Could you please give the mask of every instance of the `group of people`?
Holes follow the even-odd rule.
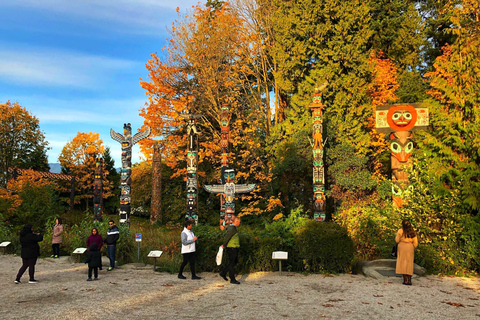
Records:
[[[238,262],[238,256],[240,244],[240,241],[237,228],[240,224],[241,218],[236,216],[231,219],[226,227],[226,233],[221,247],[226,251],[228,258],[228,264],[226,264],[220,273],[220,275],[225,281],[229,281],[233,284],[240,284],[240,282],[235,279],[235,267]],[[183,274],[184,269],[187,264],[189,264],[193,280],[201,279],[201,277],[197,276],[195,270],[195,254],[196,248],[195,244],[198,239],[194,234],[192,230],[193,220],[187,219],[184,224],[184,228],[181,234],[181,239],[182,245],[181,252],[183,259],[178,276],[179,279],[187,279]],[[227,272],[230,278],[229,280],[227,277]]]
[[[85,261],[88,265],[88,276],[87,281],[92,281],[92,272],[94,276],[93,280],[98,280],[98,269],[102,270],[101,253],[100,251],[105,243],[111,266],[106,270],[110,271],[115,268],[115,261],[116,245],[119,238],[119,230],[114,221],[110,219],[107,235],[105,239],[100,235],[97,228],[93,228],[86,242],[88,250],[88,255]],[[412,276],[414,272],[414,251],[418,244],[417,235],[409,221],[403,219],[402,226],[397,232],[395,240],[398,245],[396,267],[396,274],[403,274],[403,285],[412,285]],[[39,242],[43,241],[43,234],[33,232],[33,224],[26,224],[20,233],[21,252],[22,264],[16,276],[15,283],[20,285],[21,279],[27,268],[29,269],[29,283],[39,283],[35,278],[35,266],[40,253]],[[240,284],[235,277],[235,267],[238,262],[238,256],[240,245],[240,240],[237,229],[241,221],[240,217],[235,216],[223,226],[222,230],[226,230],[222,245],[228,256],[228,262],[220,272],[220,277],[233,284]],[[195,259],[197,236],[192,232],[193,220],[187,219],[184,224],[184,228],[181,234],[181,252],[183,259],[178,275],[178,279],[187,279],[183,274],[185,266],[189,264],[193,281],[201,279],[195,272]],[[59,258],[59,247],[62,242],[63,227],[61,218],[57,218],[52,237],[52,258]]]
[[[119,238],[119,229],[111,219],[105,240],[99,233],[97,228],[93,228],[86,242],[88,251],[88,255],[85,261],[89,268],[87,281],[92,281],[92,272],[93,270],[94,280],[98,280],[98,269],[102,270],[101,253],[100,251],[103,245],[106,244],[108,257],[110,261],[110,267],[106,270],[110,271],[115,268],[115,261],[116,245]],[[35,278],[35,267],[37,260],[40,255],[40,249],[39,242],[43,241],[43,234],[34,232],[32,224],[27,223],[21,231],[20,236],[21,251],[22,265],[19,270],[15,280],[16,285],[21,283],[21,278],[27,269],[29,270],[29,283],[39,283]],[[63,240],[63,231],[64,229],[61,218],[57,218],[53,227],[52,242],[52,258],[58,258],[60,254],[60,245]]]

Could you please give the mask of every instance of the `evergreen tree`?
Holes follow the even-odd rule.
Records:
[[[119,208],[120,186],[120,175],[115,166],[115,160],[111,157],[110,148],[106,146],[103,156],[104,164],[103,171],[108,173],[107,179],[112,185],[112,193],[109,197],[104,200],[104,209],[106,213],[112,214],[116,214],[116,208]]]

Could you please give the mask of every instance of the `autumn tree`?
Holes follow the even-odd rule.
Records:
[[[479,211],[480,205],[480,182],[479,175],[480,155],[478,151],[480,147],[480,95],[480,32],[479,1],[463,1],[461,6],[456,6],[454,2],[449,2],[443,10],[451,12],[451,24],[455,27],[451,30],[457,41],[443,48],[443,54],[435,59],[434,70],[427,74],[431,88],[429,93],[432,97],[430,112],[431,116],[431,131],[424,133],[424,140],[420,142],[425,156],[425,160],[431,164],[431,169],[437,178],[438,192],[457,188],[461,190],[461,209],[467,212]]]
[[[55,181],[43,178],[39,173],[34,170],[25,170],[14,179],[10,179],[7,184],[7,188],[0,189],[0,208],[5,209],[2,213],[5,221],[12,225],[18,226],[28,223],[34,224],[39,231],[44,230],[47,223],[52,223],[54,217],[58,217],[64,210],[61,204],[59,196],[59,188]]]
[[[9,101],[0,105],[0,186],[5,186],[9,178],[7,168],[14,167],[44,171],[49,171],[48,161],[46,153],[48,149],[48,142],[45,141],[45,137],[39,126],[39,120],[24,108],[17,103],[12,103]]]
[[[265,161],[265,141],[262,137],[266,134],[268,120],[265,115],[266,110],[258,98],[256,78],[251,68],[251,35],[244,26],[244,22],[228,4],[224,3],[220,8],[196,7],[192,15],[188,15],[173,24],[170,44],[166,50],[166,56],[162,59],[157,55],[153,55],[147,66],[150,81],[142,81],[141,86],[146,89],[149,100],[147,106],[140,114],[146,118],[145,123],[153,128],[153,136],[164,136],[162,144],[167,164],[175,169],[175,176],[185,176],[185,164],[186,136],[183,130],[184,123],[178,114],[183,113],[202,113],[202,118],[197,122],[201,134],[200,147],[199,177],[205,179],[205,184],[217,181],[219,177],[220,159],[220,117],[221,109],[224,104],[228,105],[231,114],[230,127],[230,148],[228,164],[236,169],[237,183],[252,182],[261,182],[261,188],[267,190],[268,172]],[[146,141],[141,147],[150,155],[152,142]],[[259,203],[251,202],[248,213],[257,212],[253,207]]]
[[[84,199],[86,208],[88,210],[88,199],[93,197],[93,189],[95,161],[96,157],[103,155],[105,149],[98,133],[86,133],[78,132],[76,136],[69,142],[65,145],[59,157],[59,161],[62,168],[63,173],[74,175],[78,177],[79,179],[76,184],[76,191],[80,194],[76,196],[76,203]],[[103,197],[107,199],[110,195],[113,183],[107,180],[108,170],[103,170]]]

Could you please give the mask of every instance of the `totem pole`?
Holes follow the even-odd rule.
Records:
[[[152,185],[152,192],[151,209],[150,222],[153,224],[157,222],[157,218],[159,218],[162,224],[161,205],[161,179],[162,175],[161,168],[161,152],[159,143],[156,141],[153,148],[154,152],[153,151]]]
[[[227,161],[229,149],[229,125],[230,115],[228,106],[223,105],[221,109],[220,119],[221,135],[222,163],[220,185],[205,185],[204,188],[207,192],[214,194],[219,194],[221,199],[220,216],[221,228],[223,227],[223,223],[227,224],[231,222],[235,212],[235,194],[248,193],[254,190],[256,186],[255,184],[239,184],[237,185],[234,183],[235,175],[234,169],[227,166]]]
[[[312,145],[313,149],[313,216],[316,221],[325,221],[326,215],[325,179],[324,168],[324,162],[323,157],[324,153],[323,129],[323,116],[322,111],[324,107],[322,100],[322,92],[326,87],[327,83],[323,83],[320,87],[316,87],[315,90],[310,107],[312,111],[313,129],[313,141]]]
[[[386,133],[390,142],[391,158],[392,180],[392,198],[393,202],[396,207],[402,207],[403,203],[401,197],[402,193],[409,187],[409,181],[407,173],[403,169],[412,163],[409,159],[414,146],[412,139],[412,131],[425,130],[429,124],[429,119],[428,108],[424,107],[420,104],[395,104],[376,107],[376,124],[377,132]]]
[[[95,169],[94,176],[94,189],[93,193],[94,197],[93,196],[94,208],[94,221],[103,221],[101,216],[103,207],[103,159],[100,157],[96,157]]]
[[[181,115],[182,119],[188,120],[187,125],[187,133],[189,140],[187,155],[187,183],[186,187],[187,191],[186,214],[185,219],[193,219],[198,224],[198,179],[197,175],[198,157],[198,137],[199,133],[196,127],[195,120],[201,117],[201,114],[190,114],[188,115]]]
[[[131,180],[131,162],[132,146],[141,140],[148,137],[150,134],[150,127],[147,127],[146,130],[138,132],[132,138],[131,131],[132,131],[130,123],[124,125],[124,135],[117,133],[111,128],[110,133],[112,139],[122,144],[122,161],[121,176],[120,183],[121,181],[120,210],[120,223],[129,223],[129,219],[131,208],[131,192],[130,188]]]

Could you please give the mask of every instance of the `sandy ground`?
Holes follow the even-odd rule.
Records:
[[[471,278],[428,276],[413,279],[413,286],[401,285],[401,279],[393,277],[379,280],[359,275],[344,274],[335,276],[294,274],[283,272],[282,277],[278,272],[248,274],[239,276],[240,285],[229,284],[214,273],[202,273],[203,280],[180,280],[174,275],[152,271],[154,266],[142,267],[126,265],[109,272],[100,270],[99,281],[87,282],[87,267],[82,263],[72,263],[66,257],[61,259],[39,259],[36,270],[37,284],[28,284],[28,271],[24,274],[21,284],[14,284],[15,276],[21,264],[20,256],[2,255],[0,259],[0,282],[2,286],[0,293],[0,319],[284,319],[320,319],[480,319],[480,278]]]

